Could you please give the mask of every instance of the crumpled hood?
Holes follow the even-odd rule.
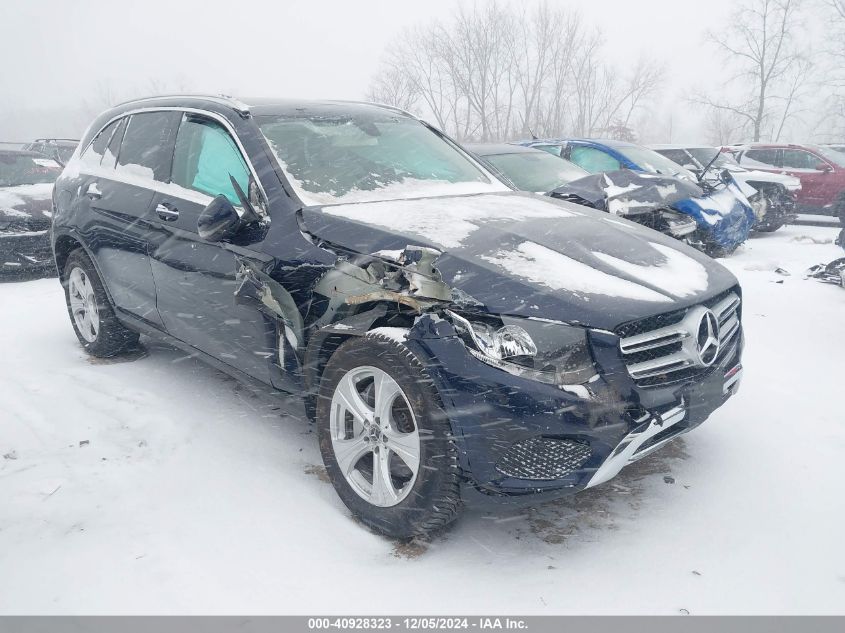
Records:
[[[550,196],[578,203],[582,200],[597,209],[620,215],[626,213],[634,214],[671,206],[675,202],[688,198],[695,198],[703,196],[705,192],[696,184],[679,178],[623,169],[614,171],[592,174],[570,182],[550,192]]]
[[[50,221],[51,215],[53,183],[42,183],[4,187],[0,187],[0,220],[13,222]]]
[[[611,329],[622,323],[701,302],[738,283],[732,274],[707,256],[657,232],[598,211],[541,196],[513,192],[303,208],[302,217],[304,228],[318,237],[360,253],[402,249],[408,245],[430,246],[443,252],[436,264],[446,283],[475,300],[494,313],[540,317]]]

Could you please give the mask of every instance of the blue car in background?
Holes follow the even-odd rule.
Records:
[[[755,222],[754,212],[746,197],[750,193],[728,173],[723,172],[710,176],[706,174],[698,176],[651,149],[633,143],[613,140],[575,139],[537,139],[518,143],[543,150],[570,161],[593,173],[609,172],[627,169],[635,172],[656,174],[698,184],[702,190],[702,195],[673,202],[670,207],[695,219],[698,229],[687,241],[713,256],[722,256],[730,253],[740,244],[746,240]]]

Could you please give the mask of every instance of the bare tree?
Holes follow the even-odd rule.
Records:
[[[602,60],[602,32],[588,27],[577,13],[543,2],[515,7],[493,1],[460,6],[448,22],[433,22],[406,31],[388,48],[368,93],[369,98],[406,108],[412,104],[431,113],[441,128],[460,139],[503,140],[535,133],[546,135],[571,134],[588,135],[609,127],[616,122],[629,128],[632,115],[658,88],[663,76],[662,66],[640,59],[627,73],[612,69]]]
[[[402,69],[392,66],[383,69],[373,80],[368,90],[366,98],[371,101],[391,105],[407,111],[413,111],[420,98],[419,90],[417,84]]]
[[[801,0],[745,0],[744,4],[732,15],[728,26],[717,34],[711,33],[708,39],[723,52],[728,63],[737,70],[733,78],[740,85],[736,99],[720,101],[708,94],[698,95],[693,100],[710,108],[733,114],[746,122],[754,141],[760,141],[770,121],[777,120],[771,135],[779,135],[795,106],[803,85],[808,80],[811,67],[808,57],[802,55],[795,36],[801,27]],[[793,72],[799,65],[804,72]]]
[[[733,112],[724,109],[712,108],[707,113],[706,125],[709,143],[715,146],[723,146],[735,142],[736,136],[742,129],[746,122],[743,118]]]

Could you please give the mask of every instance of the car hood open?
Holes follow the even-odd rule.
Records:
[[[495,313],[539,317],[610,330],[623,323],[702,302],[737,284],[735,277],[722,266],[692,248],[652,230],[604,213],[547,197],[513,192],[314,207],[302,209],[303,228],[313,235],[355,252],[367,254],[403,249],[408,245],[428,246],[442,252],[436,264],[445,282]]]

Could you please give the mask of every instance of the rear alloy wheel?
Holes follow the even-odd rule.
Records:
[[[413,353],[391,337],[373,334],[348,340],[337,349],[327,364],[321,380],[316,412],[317,426],[323,460],[330,478],[340,498],[359,520],[382,534],[403,539],[425,534],[445,526],[457,516],[460,507],[459,474],[456,448],[451,437],[451,429],[433,383]]]
[[[82,268],[74,267],[71,271],[68,278],[68,295],[71,314],[77,331],[86,342],[91,343],[96,341],[100,324],[96,298],[90,279]]]
[[[68,311],[74,330],[83,348],[90,354],[100,357],[111,357],[137,347],[139,335],[123,326],[116,317],[108,297],[91,260],[82,249],[77,249],[68,256],[61,278],[64,289]]]

